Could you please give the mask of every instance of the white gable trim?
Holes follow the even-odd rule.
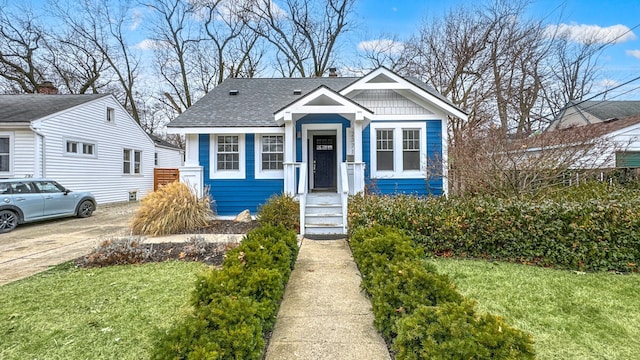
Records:
[[[346,96],[355,91],[374,89],[406,90],[415,94],[429,103],[433,104],[440,108],[447,114],[465,120],[469,119],[467,114],[448,103],[424,90],[384,67],[380,67],[361,78],[346,88],[340,91],[341,95]],[[395,82],[369,82],[381,75],[386,77]]]
[[[285,131],[284,127],[183,127],[179,128],[173,127],[167,127],[167,133],[172,134],[179,134],[183,135],[192,134],[251,134],[255,133],[266,134],[281,134]]]
[[[291,114],[355,114],[358,120],[371,117],[374,114],[369,110],[355,103],[349,99],[323,86],[302,97],[274,114],[275,120],[279,126],[290,118]],[[327,98],[333,102],[332,104],[322,105],[314,104],[315,101],[323,98]]]

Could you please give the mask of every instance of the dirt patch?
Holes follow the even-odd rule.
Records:
[[[118,237],[105,240],[89,254],[75,259],[74,264],[79,267],[87,268],[126,264],[138,264],[176,260],[181,261],[198,261],[214,266],[220,266],[224,260],[224,256],[228,250],[239,245],[232,243],[214,243],[208,242],[197,235],[184,242],[152,243],[146,243],[138,237]],[[188,232],[198,234],[244,234],[260,225],[255,221],[249,222],[236,222],[228,220],[215,220],[210,223],[210,226]]]

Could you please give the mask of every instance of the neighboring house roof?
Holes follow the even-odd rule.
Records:
[[[587,112],[602,120],[615,119],[620,119],[638,115],[640,115],[640,101],[585,101],[574,105],[581,111]]]
[[[167,126],[172,127],[269,127],[278,126],[274,119],[274,113],[279,109],[323,85],[335,91],[342,89],[359,78],[335,77],[319,77],[317,78],[231,78],[227,79],[194,104]],[[236,96],[229,93],[233,90],[237,90]],[[294,94],[294,90],[300,90],[300,94]]]
[[[151,134],[149,136],[154,142],[156,146],[158,146],[171,149],[178,150],[182,151],[182,149],[178,146],[163,139],[155,135]]]
[[[68,95],[26,94],[28,95],[0,95],[0,123],[21,123],[30,122],[74,107],[106,96],[112,96],[109,94]]]

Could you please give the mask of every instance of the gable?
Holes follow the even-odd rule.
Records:
[[[304,104],[304,106],[338,106],[342,105],[341,103],[336,100],[333,99],[326,95],[323,94],[319,96]]]
[[[374,89],[370,90],[365,90],[357,93],[351,99],[356,102],[369,109],[376,115],[434,115],[433,111],[417,103],[395,91],[384,89]]]

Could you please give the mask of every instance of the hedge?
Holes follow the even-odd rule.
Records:
[[[371,298],[375,326],[390,346],[397,359],[534,359],[534,354],[531,336],[509,326],[499,317],[489,314],[477,314],[474,303],[468,300],[455,290],[455,286],[446,275],[438,274],[433,267],[424,263],[424,255],[412,248],[412,239],[400,231],[378,225],[371,228],[359,228],[350,238],[353,255],[363,277],[363,288]]]
[[[212,269],[198,277],[192,296],[193,313],[171,329],[160,338],[155,349],[153,359],[262,359],[265,345],[264,336],[273,327],[282,296],[297,255],[298,248],[296,233],[279,226],[263,225],[247,234],[240,246],[228,252],[221,270]]]
[[[572,190],[571,194],[543,200],[531,199],[504,199],[492,197],[458,198],[422,198],[404,195],[390,196],[356,196],[351,198],[349,204],[349,231],[378,224],[403,230],[427,252],[443,256],[481,258],[516,262],[563,269],[591,271],[639,272],[640,260],[640,192],[632,190],[612,190],[597,197],[586,198],[576,190]]]

